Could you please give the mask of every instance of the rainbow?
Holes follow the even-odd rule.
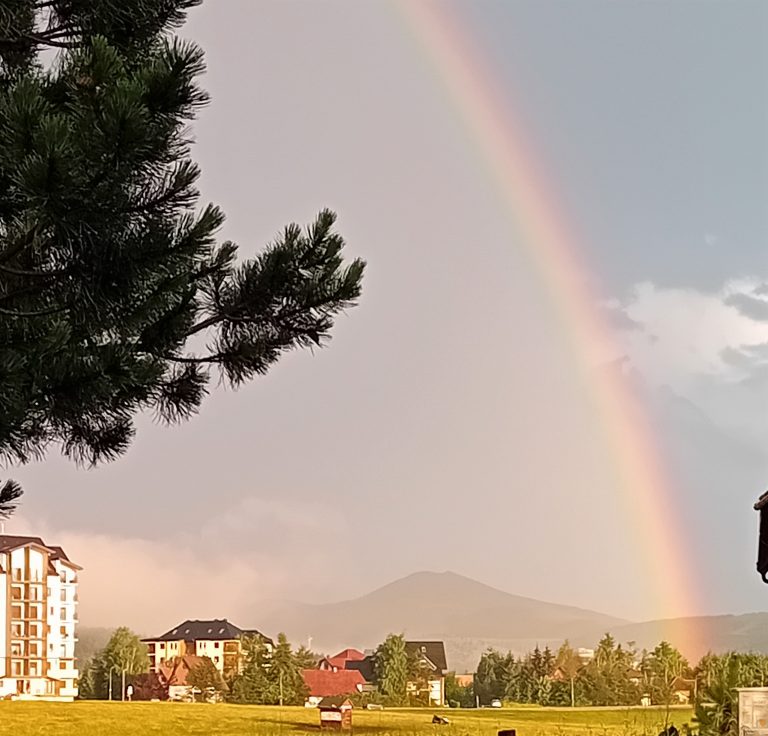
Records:
[[[674,620],[700,610],[696,582],[691,570],[682,515],[675,503],[674,485],[662,457],[647,416],[627,378],[618,370],[595,377],[595,356],[620,355],[619,348],[604,315],[597,292],[590,287],[591,275],[568,221],[521,122],[507,104],[507,95],[469,29],[469,22],[459,17],[454,4],[441,0],[395,0],[396,11],[437,76],[466,131],[469,145],[476,151],[502,207],[523,246],[563,327],[563,336],[569,343],[596,417],[595,430],[601,431],[614,466],[616,489],[626,505],[629,531],[648,571],[648,580],[621,580],[621,585],[643,585],[655,599],[655,607],[668,625],[664,635],[685,652],[701,654],[701,628],[694,631]]]

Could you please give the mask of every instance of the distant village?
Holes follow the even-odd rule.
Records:
[[[4,619],[0,624],[0,648],[3,652],[3,675],[0,681],[0,699],[71,701],[79,697],[127,700],[228,700],[233,702],[317,706],[330,702],[366,707],[399,706],[501,707],[504,700],[545,705],[622,705],[687,704],[695,697],[697,678],[719,664],[712,654],[692,669],[679,652],[663,641],[653,651],[640,654],[605,636],[594,649],[571,649],[566,643],[555,653],[544,647],[519,657],[487,649],[473,674],[451,672],[443,640],[411,640],[392,633],[375,651],[349,647],[330,655],[319,655],[302,646],[295,650],[281,633],[276,640],[254,628],[241,628],[226,619],[186,620],[156,636],[141,639],[126,628],[117,629],[104,649],[87,662],[76,663],[78,566],[61,547],[49,545],[39,537],[0,535],[0,601]]]

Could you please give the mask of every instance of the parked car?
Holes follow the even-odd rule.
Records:
[[[492,708],[500,708],[502,707],[502,703],[500,699],[493,699],[490,704]]]

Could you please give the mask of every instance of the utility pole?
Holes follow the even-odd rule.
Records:
[[[279,702],[281,709],[283,705],[283,675],[282,671],[280,671],[279,676]]]
[[[125,693],[126,689],[125,682],[126,671],[123,667],[122,674],[122,684],[121,699],[124,703],[125,699]]]

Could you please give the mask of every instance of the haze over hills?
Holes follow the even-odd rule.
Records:
[[[373,648],[391,632],[401,632],[414,639],[443,639],[446,644],[449,668],[461,672],[474,670],[482,652],[489,647],[522,654],[536,646],[557,648],[566,638],[575,646],[593,646],[607,630],[621,642],[634,642],[638,649],[651,649],[664,638],[679,647],[692,662],[707,651],[720,652],[731,650],[768,652],[768,613],[701,617],[633,623],[598,612],[546,602],[507,593],[455,573],[419,572],[393,582],[356,599],[321,605],[291,603],[268,610],[256,607],[246,623],[273,636],[282,631],[298,646],[311,638],[312,649],[322,653],[332,653],[346,647]],[[78,656],[85,658],[106,643],[110,630],[80,626]],[[698,638],[679,635],[690,630],[698,632]],[[696,651],[686,649],[697,638]],[[227,618],[228,612],[222,611],[218,616]]]
[[[609,628],[625,625],[627,621],[593,611],[545,602],[507,593],[454,573],[419,572],[394,582],[356,599],[324,605],[290,604],[274,611],[263,624],[267,630],[284,631],[292,640],[304,642],[311,636],[313,649],[330,652],[347,646],[374,647],[389,633],[402,631],[410,638],[437,638],[445,640],[453,659],[475,663],[480,650],[492,645],[523,651],[530,646],[559,641],[566,637],[591,640]]]
[[[522,654],[537,645],[557,648],[566,638],[575,646],[593,647],[604,633],[610,632],[621,642],[634,642],[638,649],[651,649],[664,638],[680,648],[694,662],[708,650],[719,652],[732,650],[768,652],[768,613],[698,617],[668,621],[631,622],[598,612],[546,602],[507,593],[455,573],[420,572],[394,582],[356,599],[324,605],[290,604],[259,620],[268,632],[285,631],[292,641],[305,643],[311,635],[313,650],[331,652],[349,646],[373,648],[389,633],[402,631],[410,638],[434,638],[445,640],[450,668],[460,671],[473,671],[483,650],[490,647]],[[697,650],[687,650],[693,639],[679,634],[690,629],[699,633]]]

